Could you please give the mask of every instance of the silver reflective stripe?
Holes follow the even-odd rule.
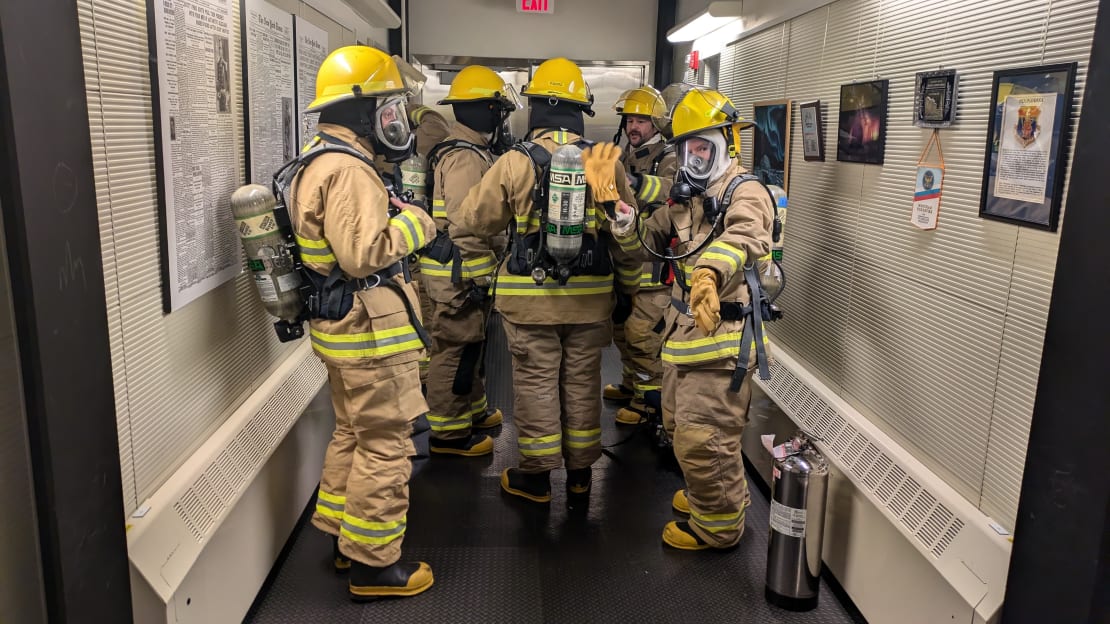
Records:
[[[339,512],[343,512],[345,507],[344,504],[335,502],[328,501],[322,498],[318,497],[317,502],[317,506],[325,507]]]
[[[404,533],[406,528],[406,521],[401,521],[397,527],[388,529],[369,529],[356,526],[344,520],[341,525],[343,529],[352,533],[366,537],[376,538],[398,536]]]
[[[315,256],[324,257],[333,256],[333,253],[330,247],[318,248],[320,249],[299,246],[300,254],[303,256]]]
[[[739,335],[731,334],[726,334],[723,340],[705,345],[689,347],[665,346],[664,350],[670,354],[678,356],[689,356],[710,353],[728,349],[739,348]]]
[[[313,343],[325,348],[336,350],[352,350],[377,349],[393,345],[404,343],[418,338],[418,336],[413,330],[404,334],[393,336],[363,341],[355,341],[351,342],[339,341],[330,341],[316,335],[312,335],[312,339]]]
[[[408,232],[411,237],[413,248],[409,250],[410,252],[422,246],[421,245],[420,233],[409,214],[403,212],[396,216],[393,220],[400,222]]]
[[[556,440],[545,442],[519,443],[520,451],[535,451],[552,449],[557,448],[561,448],[562,444],[562,439],[556,439]]]

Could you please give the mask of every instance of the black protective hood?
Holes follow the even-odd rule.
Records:
[[[586,109],[579,105],[563,101],[537,98],[529,98],[529,130],[540,128],[561,128],[575,133],[581,136],[584,132],[584,116]],[[554,106],[550,103],[554,101]]]

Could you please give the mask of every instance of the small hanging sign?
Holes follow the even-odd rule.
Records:
[[[931,230],[937,228],[944,172],[944,161],[938,129],[934,129],[929,140],[917,163],[916,181],[911,218],[911,224],[923,230]],[[939,157],[939,163],[928,163],[927,158],[935,143]]]

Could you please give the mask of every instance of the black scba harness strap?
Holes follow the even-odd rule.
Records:
[[[419,253],[443,265],[450,263],[452,267],[451,281],[455,284],[462,283],[462,260],[461,253],[451,239],[447,230],[437,230],[435,239]],[[450,139],[442,142],[433,147],[430,151],[427,159],[428,165],[426,176],[426,197],[430,198],[434,197],[435,183],[435,168],[443,158],[450,152],[463,149],[472,151],[488,162],[485,148],[476,144],[460,139]],[[431,213],[434,217],[434,201]]]
[[[300,322],[311,318],[338,320],[344,318],[353,306],[354,292],[383,286],[395,291],[404,304],[411,325],[426,346],[432,345],[430,339],[404,290],[393,278],[398,275],[405,275],[405,282],[409,281],[407,269],[401,260],[366,278],[348,279],[336,261],[329,275],[325,276],[304,266],[291,222],[286,197],[297,174],[316,158],[326,153],[341,153],[357,158],[377,173],[377,169],[371,159],[341,140],[322,131],[318,131],[319,144],[287,162],[274,174],[272,187],[276,202],[274,210],[275,218],[294,262],[294,267],[304,277],[300,291],[304,309]],[[284,331],[278,328],[279,339]]]
[[[552,154],[545,148],[531,141],[521,141],[511,148],[524,154],[533,165],[535,179],[532,194],[532,212],[538,215],[540,229],[536,234],[523,235],[514,227],[512,234],[512,248],[508,262],[509,273],[516,275],[529,275],[540,281],[536,276],[538,270],[543,270],[545,276],[551,275],[555,263],[546,252],[546,234],[548,230],[547,208],[549,199],[549,177]],[[571,275],[608,275],[612,273],[612,266],[607,251],[594,236],[584,233],[578,261],[573,264]],[[584,149],[593,145],[591,141],[581,139],[571,144]]]
[[[722,321],[744,321],[737,364],[732,376],[729,388],[731,392],[739,392],[745,376],[753,342],[756,352],[756,360],[761,380],[767,380],[771,378],[764,340],[763,325],[764,320],[775,320],[782,315],[768,300],[760,282],[756,267],[754,263],[742,268],[751,299],[751,304],[746,306],[736,302],[721,302],[719,312]],[[773,209],[777,209],[774,196],[758,177],[748,174],[741,174],[731,179],[713,217],[713,228],[694,252],[707,246],[719,235],[718,227],[731,202],[732,195],[741,183],[753,181],[759,182],[770,196]],[[690,287],[686,284],[684,273],[679,272],[673,256],[671,262],[681,289],[688,293]],[[689,306],[683,301],[672,297],[672,306],[682,314],[692,316]],[[709,211],[704,214],[709,218]]]

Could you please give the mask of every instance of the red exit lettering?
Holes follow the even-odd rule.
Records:
[[[517,5],[518,11],[524,12],[553,13],[553,0],[519,0]]]

